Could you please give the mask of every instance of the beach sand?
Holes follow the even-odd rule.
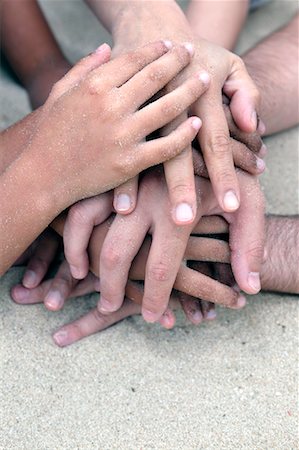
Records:
[[[298,449],[298,418],[296,413],[298,389],[298,296],[264,293],[250,298],[245,309],[241,311],[219,309],[217,322],[196,327],[189,325],[180,314],[175,330],[164,331],[157,325],[146,325],[139,316],[130,318],[100,334],[95,335],[65,349],[56,348],[50,334],[61,325],[83,314],[96,302],[96,296],[88,296],[68,303],[61,313],[47,312],[42,305],[24,307],[14,304],[10,299],[9,290],[20,279],[22,268],[12,268],[0,281],[1,301],[0,305],[1,335],[0,358],[0,449],[36,450],[113,449],[129,450],[174,449],[258,449]],[[267,200],[267,212],[286,214],[297,214],[298,164],[298,129],[294,129],[265,140],[268,146],[267,169],[262,181]],[[90,52],[107,38],[85,5],[80,2],[55,2],[47,1],[42,4],[67,56],[73,61]],[[290,18],[297,6],[295,1],[276,1],[251,14],[238,49],[243,50]],[[30,110],[25,92],[2,70],[0,124],[2,128],[19,119]]]

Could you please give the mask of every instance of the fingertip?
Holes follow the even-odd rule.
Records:
[[[226,192],[223,198],[223,207],[224,211],[228,212],[232,212],[236,211],[239,207],[240,206],[240,202],[235,191],[231,190],[230,190]]]
[[[22,283],[24,287],[29,289],[32,288],[36,287],[38,285],[39,281],[38,277],[35,271],[29,269],[28,271],[27,269],[23,277]]]
[[[88,270],[89,269],[85,270],[84,268],[73,265],[69,265],[70,270],[71,274],[74,279],[81,280],[83,279],[87,276]]]
[[[52,337],[56,345],[60,347],[64,347],[74,342],[76,340],[71,339],[71,337],[67,329],[60,329],[52,335]]]
[[[175,317],[174,313],[170,310],[167,310],[162,316],[159,321],[160,325],[167,329],[172,329],[175,325],[176,320]]]
[[[133,211],[135,205],[131,198],[128,194],[120,193],[122,194],[117,194],[114,198],[114,200],[113,205],[116,212],[120,214],[128,214]]]
[[[193,211],[193,208],[188,203],[184,202],[178,204],[175,208],[174,213],[174,222],[178,225],[185,225],[190,224],[194,221],[195,215]]]
[[[51,311],[57,311],[63,308],[64,300],[60,292],[58,291],[49,291],[44,300],[44,304],[47,309]]]
[[[11,296],[12,300],[16,303],[21,303],[27,299],[28,299],[30,291],[26,288],[24,287],[20,284],[18,284],[11,289]]]
[[[195,117],[191,118],[191,124],[192,128],[196,131],[199,131],[200,127],[201,129],[202,123],[202,122],[200,118],[198,117]]]

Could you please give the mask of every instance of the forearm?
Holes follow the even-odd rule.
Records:
[[[2,10],[1,37],[1,48],[4,52],[12,68],[22,83],[26,86],[39,71],[42,70],[44,65],[55,67],[56,62],[64,58],[46,21],[42,13],[36,0],[20,0],[18,1],[4,0],[1,3]]]
[[[265,290],[299,294],[299,216],[290,217],[276,216],[268,216],[266,222],[266,247],[267,257],[261,272],[261,279],[262,289]]]
[[[202,0],[192,0],[189,4],[186,14],[189,23],[195,36],[202,38],[216,44],[229,50],[233,50],[247,16],[249,4],[249,0],[220,0],[216,1]]]
[[[13,125],[7,129],[1,132],[0,139],[1,144],[0,149],[0,176],[7,168],[10,164],[20,156],[26,145],[32,136],[36,127],[39,118],[40,110],[37,110],[32,113],[28,115],[20,121]]]
[[[246,53],[243,58],[249,73],[252,77],[260,90],[261,96],[261,105],[260,114],[266,126],[266,130],[267,134],[278,132],[298,124],[299,120],[298,97],[298,39],[299,13],[291,20],[291,22],[262,41],[255,47]]]
[[[125,45],[127,49],[136,47],[136,42],[140,45],[158,39],[168,39],[177,42],[181,42],[192,41],[192,33],[183,11],[173,0],[158,0],[154,1],[146,0],[131,1],[133,0],[113,1],[85,0],[90,7],[112,35],[116,46],[121,46]]]
[[[54,171],[54,167],[49,167],[54,164],[48,161],[44,158],[35,156],[38,153],[42,153],[39,148],[32,151],[24,150],[19,158],[14,161],[0,177],[1,206],[0,211],[0,247],[1,251],[0,264],[0,275],[4,273],[23,252],[48,225],[63,208],[63,206],[60,207],[61,195],[55,195],[56,189],[59,183]]]

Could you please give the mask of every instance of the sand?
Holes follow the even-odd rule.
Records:
[[[298,300],[295,296],[264,293],[249,299],[247,307],[241,312],[219,309],[216,323],[195,327],[187,324],[181,315],[174,331],[162,331],[159,326],[146,325],[139,317],[130,318],[104,332],[65,349],[58,349],[51,340],[51,333],[60,325],[77,317],[90,308],[97,300],[93,295],[69,303],[62,313],[49,313],[41,305],[24,307],[14,304],[9,297],[10,287],[20,279],[23,269],[15,268],[0,280],[1,301],[0,305],[1,331],[0,361],[1,367],[0,394],[0,448],[4,450],[143,449],[184,449],[269,449],[298,449],[297,418],[298,370],[297,350],[298,344]],[[294,129],[265,140],[269,148],[266,173],[262,178],[269,213],[293,214],[297,212],[298,129]],[[105,38],[96,21],[82,2],[48,2],[42,2],[67,56],[73,61],[97,47]],[[297,2],[277,1],[252,14],[241,39],[240,50],[246,48],[288,19],[296,8]],[[2,70],[0,124],[2,128],[20,118],[30,110],[24,91]]]

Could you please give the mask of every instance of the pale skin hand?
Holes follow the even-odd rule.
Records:
[[[198,136],[215,193],[218,201],[223,210],[228,212],[235,211],[239,206],[240,200],[239,188],[234,168],[233,159],[229,144],[229,131],[222,108],[222,90],[231,100],[231,107],[234,120],[241,130],[251,132],[257,130],[257,112],[259,104],[259,95],[240,58],[222,48],[195,37],[183,13],[175,2],[169,0],[150,2],[143,1],[135,2],[128,1],[116,2],[99,2],[95,0],[86,1],[111,32],[115,42],[114,52],[118,53],[124,50],[160,37],[177,42],[192,42],[195,46],[195,55],[192,63],[189,68],[190,72],[184,71],[167,89],[172,89],[184,80],[188,74],[204,69],[209,75],[210,86],[207,92],[195,103],[193,110],[204,120],[202,128]],[[177,224],[191,224],[196,215],[196,199],[192,163],[191,147],[189,145],[179,158],[169,161],[165,166],[165,173],[172,207],[173,219]],[[136,180],[127,185],[127,193],[132,200],[127,201],[128,211],[132,211],[132,206],[136,200]],[[181,121],[187,117],[186,113],[181,116]],[[121,193],[125,193],[122,186]]]
[[[197,75],[193,77],[171,95],[166,96],[136,112],[140,105],[162,87],[168,81],[155,78],[152,74],[164,67],[172,66],[170,77],[174,77],[174,67],[179,71],[189,63],[191,54],[182,46],[169,52],[164,42],[156,42],[99,67],[110,59],[110,49],[106,44],[76,65],[62,80],[56,83],[45,105],[34,116],[34,130],[19,157],[7,167],[0,179],[3,198],[8,200],[2,205],[1,244],[2,251],[0,273],[4,272],[54,218],[58,213],[77,200],[108,190],[146,168],[176,155],[193,139],[201,124],[198,118],[190,118],[169,136],[146,143],[141,142],[145,136],[164,124],[182,111],[171,106],[179,99],[182,110],[199,96],[205,88]],[[7,153],[6,144],[15,139],[13,127],[1,142],[1,153]],[[18,244],[6,245],[18,235]],[[130,98],[136,91],[134,106]],[[15,219],[17,210],[22,221]],[[154,115],[155,120],[147,120]]]

